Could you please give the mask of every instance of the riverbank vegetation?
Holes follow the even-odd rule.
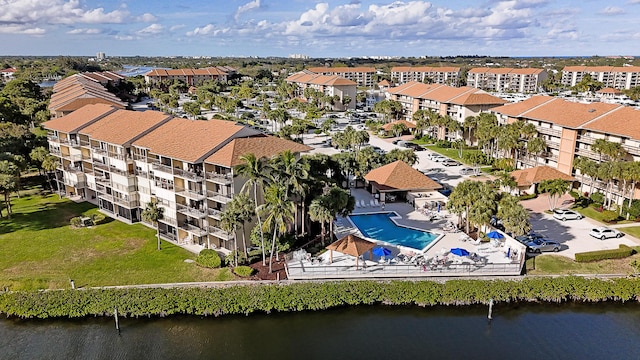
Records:
[[[39,292],[10,292],[0,294],[0,313],[10,317],[35,318],[110,316],[116,307],[120,315],[131,317],[148,316],[165,316],[182,314],[203,316],[320,310],[345,306],[384,304],[389,305],[416,305],[421,306],[486,304],[491,300],[497,303],[532,302],[544,302],[555,303],[574,302],[637,301],[640,293],[640,279],[623,278],[611,280],[590,279],[578,277],[560,277],[556,278],[529,278],[517,281],[483,280],[450,280],[444,283],[425,281],[391,281],[387,282],[361,281],[267,285],[239,285],[217,288],[173,288],[64,290]]]
[[[98,211],[89,203],[75,203],[67,199],[60,199],[54,194],[42,193],[40,187],[29,191],[23,191],[20,198],[13,198],[13,215],[11,219],[0,219],[0,253],[5,254],[0,259],[0,288],[7,287],[11,290],[57,289],[70,287],[70,280],[74,280],[76,287],[179,282],[229,280],[235,278],[228,269],[208,269],[200,267],[193,263],[185,263],[186,259],[195,259],[195,255],[170,243],[164,243],[161,251],[156,250],[155,231],[141,224],[129,225],[109,218],[98,226],[74,228],[70,225],[70,219],[77,216],[90,216]]]

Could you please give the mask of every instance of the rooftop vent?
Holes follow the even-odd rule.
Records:
[[[589,111],[587,112],[592,113],[596,111],[597,110],[592,108],[587,110]]]

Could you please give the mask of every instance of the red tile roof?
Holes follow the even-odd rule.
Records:
[[[142,111],[118,110],[85,127],[78,132],[81,134],[87,135],[92,139],[118,145],[127,145],[147,131],[171,119],[171,116],[158,111]]]
[[[376,69],[372,67],[312,67],[307,70],[317,73],[355,73],[359,72],[364,73],[375,73]]]
[[[286,150],[289,150],[294,153],[299,153],[308,151],[312,149],[311,147],[295,142],[268,135],[266,136],[259,136],[243,138],[237,138],[231,141],[204,160],[205,162],[228,167],[233,167],[242,163],[240,157],[249,153],[253,154],[258,158],[270,158]]]
[[[397,123],[404,124],[407,128],[408,129],[415,129],[416,127],[416,125],[408,121],[404,120],[399,120],[397,121],[391,122],[386,124],[381,127],[384,131],[391,131],[391,130],[395,123],[396,125]]]
[[[411,191],[418,190],[433,190],[440,189],[441,185],[412,167],[402,161],[398,161],[385,165],[370,171],[365,177],[367,181],[374,183],[377,188],[383,191],[390,190],[407,190]]]
[[[575,181],[575,178],[549,166],[544,165],[531,168],[516,170],[510,173],[512,177],[516,180],[518,186],[530,186],[546,180],[551,180],[560,179],[570,181]]]
[[[91,105],[87,105],[65,116],[47,121],[42,124],[45,129],[57,131],[65,133],[74,133],[93,122],[113,112],[118,111],[115,107],[104,104],[95,104]]]

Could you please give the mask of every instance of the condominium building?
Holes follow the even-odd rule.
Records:
[[[566,66],[562,71],[561,82],[563,86],[569,87],[573,87],[583,79],[585,75],[589,74],[593,81],[602,82],[605,87],[609,87],[617,89],[629,89],[635,87],[640,86],[640,67],[636,66],[621,67],[603,66]]]
[[[53,87],[53,93],[50,100],[48,108],[52,117],[57,118],[67,115],[89,104],[103,104],[112,106],[118,108],[123,109],[128,105],[115,95],[107,90],[103,85],[111,81],[120,81],[119,77],[112,77],[105,73],[88,73],[84,74],[75,74],[59,81]]]
[[[357,85],[355,82],[336,75],[319,75],[306,70],[290,75],[286,80],[288,83],[292,83],[298,85],[297,96],[304,97],[304,89],[311,88],[324,94],[333,97],[337,97],[338,101],[333,102],[332,107],[336,110],[355,110],[356,104]],[[344,100],[348,98],[348,102]]]
[[[391,67],[391,77],[394,82],[398,84],[402,84],[413,81],[428,83],[444,84],[452,86],[457,86],[460,79],[460,67],[432,67],[422,66],[420,67],[404,66]]]
[[[308,70],[319,75],[338,76],[353,81],[359,86],[364,87],[368,87],[370,88],[374,86],[374,76],[376,73],[376,69],[372,67],[315,67],[307,69]]]
[[[548,79],[548,74],[545,69],[527,68],[473,68],[467,72],[467,86],[482,89],[487,91],[496,92],[536,93],[544,80]]]
[[[491,110],[498,115],[499,122],[504,124],[516,121],[522,121],[534,124],[538,132],[538,136],[546,140],[547,150],[539,154],[528,154],[518,159],[520,165],[527,166],[548,165],[568,175],[574,173],[573,165],[576,156],[583,156],[598,162],[603,160],[601,155],[591,149],[591,146],[597,138],[621,144],[628,154],[625,160],[636,161],[640,160],[640,128],[636,125],[640,123],[640,111],[623,105],[600,103],[580,103],[567,101],[559,98],[542,96],[535,96],[518,103],[508,104]],[[614,197],[621,196],[622,189],[616,184],[613,188]],[[605,185],[601,182],[596,182],[596,188],[603,189]],[[636,198],[640,194],[636,189]]]
[[[414,113],[419,110],[429,110],[437,113],[443,116],[448,116],[462,123],[467,116],[476,116],[481,112],[487,111],[495,107],[505,104],[507,101],[491,95],[481,90],[469,87],[455,87],[439,84],[427,84],[413,81],[387,90],[392,100],[396,100],[402,104],[404,117],[407,121],[412,121]],[[438,137],[443,139],[448,136],[444,134],[438,134]],[[451,134],[447,137],[457,138],[459,136]]]
[[[217,66],[215,67],[211,67],[195,69],[154,69],[148,72],[144,75],[146,83],[150,85],[160,83],[164,81],[168,81],[173,82],[175,79],[181,81],[188,86],[198,86],[207,81],[211,81],[226,82],[229,75],[235,73],[235,69],[228,67]]]
[[[141,212],[151,200],[156,201],[165,210],[159,226],[162,237],[179,245],[194,245],[189,249],[218,248],[233,249],[237,234],[227,233],[219,224],[220,216],[226,205],[242,187],[245,181],[234,173],[234,166],[241,162],[240,156],[253,152],[257,157],[271,157],[285,150],[297,153],[309,150],[308,146],[262,134],[251,128],[228,121],[219,120],[201,121],[173,118],[166,114],[154,111],[134,112],[99,104],[87,106],[64,117],[45,122],[44,126],[49,132],[49,150],[60,159],[59,173],[55,178],[68,196],[78,196],[97,205],[101,211],[119,220],[129,223],[141,221]]]

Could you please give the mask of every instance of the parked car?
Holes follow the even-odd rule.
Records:
[[[610,228],[606,227],[602,227],[594,228],[590,231],[589,235],[599,239],[604,240],[608,238],[619,238],[623,236],[623,233],[615,229]]]
[[[525,245],[530,242],[534,241],[539,240],[543,241],[546,240],[542,235],[534,233],[529,233],[529,234],[517,236],[515,238],[516,240]]]
[[[462,175],[471,175],[475,173],[474,169],[468,167],[464,167],[460,169],[459,172]]]
[[[585,217],[581,214],[575,211],[567,209],[554,209],[553,213],[553,217],[556,219],[563,221],[570,220],[579,220]]]
[[[414,150],[415,151],[424,151],[425,149],[421,146],[417,144],[413,143],[408,143],[404,146],[406,147]]]
[[[436,156],[431,157],[431,160],[435,162],[442,162],[449,159],[441,155],[438,155]]]
[[[543,251],[550,251],[557,252],[561,249],[561,245],[557,242],[549,240],[538,239],[531,241],[526,244],[527,248],[527,251],[531,252],[540,253]]]
[[[442,161],[441,161],[444,166],[459,166],[462,164],[454,160],[450,159],[446,159]]]
[[[430,151],[427,155],[427,158],[430,160],[432,160],[436,157],[440,157],[444,158],[445,157],[437,153],[431,152]]]
[[[375,146],[371,147],[373,148],[374,152],[379,153],[377,154],[384,155],[386,152],[384,150],[379,147]]]

